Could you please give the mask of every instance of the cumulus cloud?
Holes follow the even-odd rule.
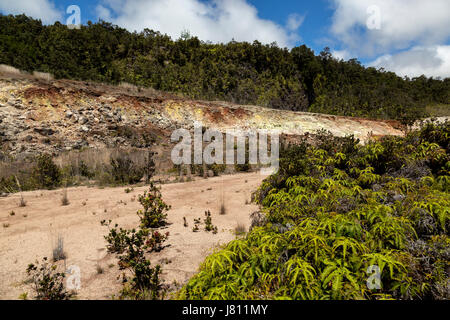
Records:
[[[401,76],[417,77],[418,76],[424,75],[428,77],[439,77],[443,78],[450,77],[450,45],[437,45],[439,46],[423,47],[415,47],[410,50],[405,51],[392,55],[383,55],[374,61],[369,65],[380,69],[381,67],[394,72]]]
[[[448,16],[450,9],[450,0],[434,0],[430,1],[412,0],[332,0],[335,6],[335,10],[332,20],[331,32],[352,51],[368,57],[388,52],[393,49],[400,50],[419,45],[428,46],[445,43],[450,38],[450,20]]]
[[[288,15],[288,18],[286,26],[288,30],[293,31],[297,31],[303,23],[306,16],[295,13]]]
[[[51,24],[57,21],[62,19],[62,13],[56,9],[53,2],[48,0],[32,0],[34,1],[26,0],[0,0],[0,12],[7,14],[25,14],[32,17],[36,19],[41,19],[44,24]]]
[[[133,31],[141,31],[145,28],[153,29],[167,34],[175,39],[179,38],[182,31],[187,30],[193,35],[198,36],[200,40],[226,43],[232,40],[253,42],[255,40],[265,43],[277,42],[281,46],[292,46],[299,38],[295,31],[300,27],[302,20],[299,16],[289,16],[286,28],[271,21],[260,18],[256,8],[244,0],[211,0],[207,1],[197,0],[103,0],[97,8],[98,17],[107,20]]]
[[[345,61],[350,59],[351,57],[351,53],[347,50],[333,50],[331,53],[333,57],[339,60],[343,60]]]

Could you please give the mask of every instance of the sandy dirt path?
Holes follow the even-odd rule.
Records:
[[[67,255],[66,261],[59,262],[61,268],[77,265],[81,271],[81,288],[78,292],[77,299],[109,299],[121,289],[121,281],[116,278],[121,273],[118,269],[116,258],[106,252],[104,236],[108,230],[100,224],[100,220],[110,220],[124,228],[132,228],[138,225],[137,211],[141,207],[136,197],[145,191],[147,187],[135,187],[131,193],[125,193],[125,187],[105,188],[76,187],[67,189],[70,204],[66,207],[61,205],[62,190],[25,192],[23,195],[27,203],[26,207],[19,207],[20,194],[16,194],[5,198],[0,198],[0,299],[17,299],[23,292],[28,292],[29,297],[34,296],[30,286],[24,283],[27,265],[45,256],[51,257],[53,246],[60,234],[64,240],[64,250]],[[227,243],[235,238],[234,229],[238,223],[243,224],[248,228],[250,224],[250,214],[258,209],[255,205],[247,204],[253,191],[259,186],[264,177],[258,173],[249,173],[204,179],[183,183],[162,185],[163,199],[173,207],[168,213],[169,226],[163,232],[170,231],[169,246],[159,253],[151,253],[150,258],[152,265],[158,263],[162,265],[164,281],[169,284],[175,282],[182,284],[195,274],[204,258],[216,248]],[[205,210],[211,210],[213,224],[218,227],[218,234],[214,235],[203,230],[197,233],[192,232],[194,218],[203,218]],[[227,209],[226,215],[219,215],[222,195]],[[183,227],[183,216],[187,219],[189,227]],[[98,273],[98,266],[102,269],[104,273]]]

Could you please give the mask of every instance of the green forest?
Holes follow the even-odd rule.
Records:
[[[89,23],[78,29],[70,29],[58,22],[53,25],[44,25],[39,21],[23,15],[14,16],[0,16],[0,64],[6,64],[30,72],[34,71],[49,72],[57,78],[84,80],[117,84],[124,82],[132,84],[180,94],[195,99],[228,101],[241,104],[252,104],[279,109],[325,113],[339,115],[402,120],[408,122],[427,115],[427,105],[450,105],[450,79],[443,80],[421,77],[411,79],[398,77],[395,73],[362,66],[358,60],[339,61],[332,56],[328,47],[317,55],[304,45],[290,49],[277,47],[276,43],[264,45],[256,41],[252,43],[230,41],[226,44],[214,44],[202,41],[186,32],[182,33],[177,41],[156,31],[146,29],[141,33],[131,32],[106,22]]]

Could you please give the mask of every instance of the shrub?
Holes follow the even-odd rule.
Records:
[[[36,262],[36,264],[29,264],[26,271],[28,276],[30,277],[29,282],[31,282],[33,288],[36,294],[35,299],[40,300],[66,300],[70,299],[74,294],[67,292],[64,286],[64,282],[65,274],[57,271],[57,266],[49,264],[46,257],[44,257],[42,263]]]
[[[358,146],[350,139],[345,140],[335,139],[323,134],[315,144],[304,144],[283,150],[280,161],[280,171],[264,181],[254,197],[262,207],[262,213],[253,213],[251,230],[245,237],[232,242],[206,259],[199,271],[178,293],[179,299],[313,299],[448,299],[448,271],[450,215],[449,189],[450,173],[448,150],[441,146],[447,146],[450,136],[437,133],[448,129],[444,125],[433,127],[427,127],[404,138],[387,139]],[[378,290],[367,288],[370,266],[379,266],[382,287]]]
[[[141,219],[140,229],[119,229],[117,224],[111,229],[111,220],[107,221],[103,220],[101,224],[109,228],[109,234],[105,236],[108,252],[117,254],[119,261],[119,268],[122,270],[130,270],[131,276],[122,275],[123,285],[120,295],[120,299],[134,299],[138,300],[149,299],[155,300],[164,298],[165,292],[160,280],[161,268],[159,265],[152,267],[150,262],[144,254],[154,251],[158,252],[164,249],[163,243],[167,240],[169,233],[162,234],[158,231],[153,231],[149,229],[159,227],[166,224],[166,212],[170,207],[163,202],[159,189],[151,182],[149,191],[140,196],[139,199],[145,210],[139,210],[138,214]]]
[[[162,286],[159,277],[161,273],[161,269],[159,265],[152,267],[150,262],[145,256],[145,252],[157,251],[163,249],[162,244],[167,238],[168,234],[164,235],[154,232],[150,233],[149,229],[131,230],[126,230],[121,228],[117,231],[117,225],[110,229],[109,234],[104,238],[108,243],[107,248],[108,252],[118,254],[119,266],[120,270],[129,270],[132,275],[130,279],[123,273],[122,278],[124,285],[120,295],[120,299],[134,299],[139,300],[150,299],[154,300],[163,298]],[[108,222],[102,221],[102,225],[110,225],[111,221]]]
[[[139,195],[138,199],[142,206],[143,206],[143,210],[139,210],[137,213],[140,219],[140,224],[141,228],[158,228],[163,226],[167,224],[166,220],[167,216],[166,212],[170,209],[170,206],[165,203],[162,198],[160,191],[160,189],[155,186],[151,181],[148,193],[147,190],[143,195]]]
[[[212,220],[211,213],[209,210],[205,212],[205,217],[204,221],[205,227],[205,231],[209,232],[212,231],[215,235],[218,231],[217,226],[215,226],[212,224]]]
[[[146,245],[150,250],[151,251],[159,252],[164,249],[163,243],[167,240],[169,236],[169,231],[164,234],[163,234],[157,231],[153,231],[152,233],[151,231],[151,237],[149,237],[146,243]]]
[[[33,172],[34,177],[38,185],[43,188],[50,189],[54,188],[59,186],[61,182],[61,172],[59,168],[53,161],[51,156],[47,154],[43,154],[38,157],[36,165]]]
[[[143,167],[139,167],[126,155],[121,155],[115,158],[111,157],[110,159],[111,169],[111,174],[115,182],[119,184],[134,184],[139,182],[143,177],[145,172]]]
[[[89,179],[92,179],[95,175],[95,173],[89,169],[88,165],[82,160],[81,159],[78,170],[80,175]]]

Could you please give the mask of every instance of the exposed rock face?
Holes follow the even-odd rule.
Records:
[[[0,150],[12,156],[19,157],[45,152],[56,154],[65,150],[75,150],[87,147],[101,147],[128,146],[140,148],[149,147],[156,136],[170,137],[173,130],[180,128],[192,129],[195,122],[200,122],[203,126],[217,129],[223,131],[231,129],[237,130],[273,129],[289,135],[301,135],[323,129],[331,131],[334,135],[341,136],[352,134],[364,141],[370,134],[375,136],[386,135],[401,135],[398,124],[393,121],[378,121],[277,110],[253,106],[242,106],[221,102],[210,102],[192,101],[171,95],[148,90],[141,92],[130,92],[123,88],[63,80],[46,82],[30,79],[16,79],[0,78]]]

